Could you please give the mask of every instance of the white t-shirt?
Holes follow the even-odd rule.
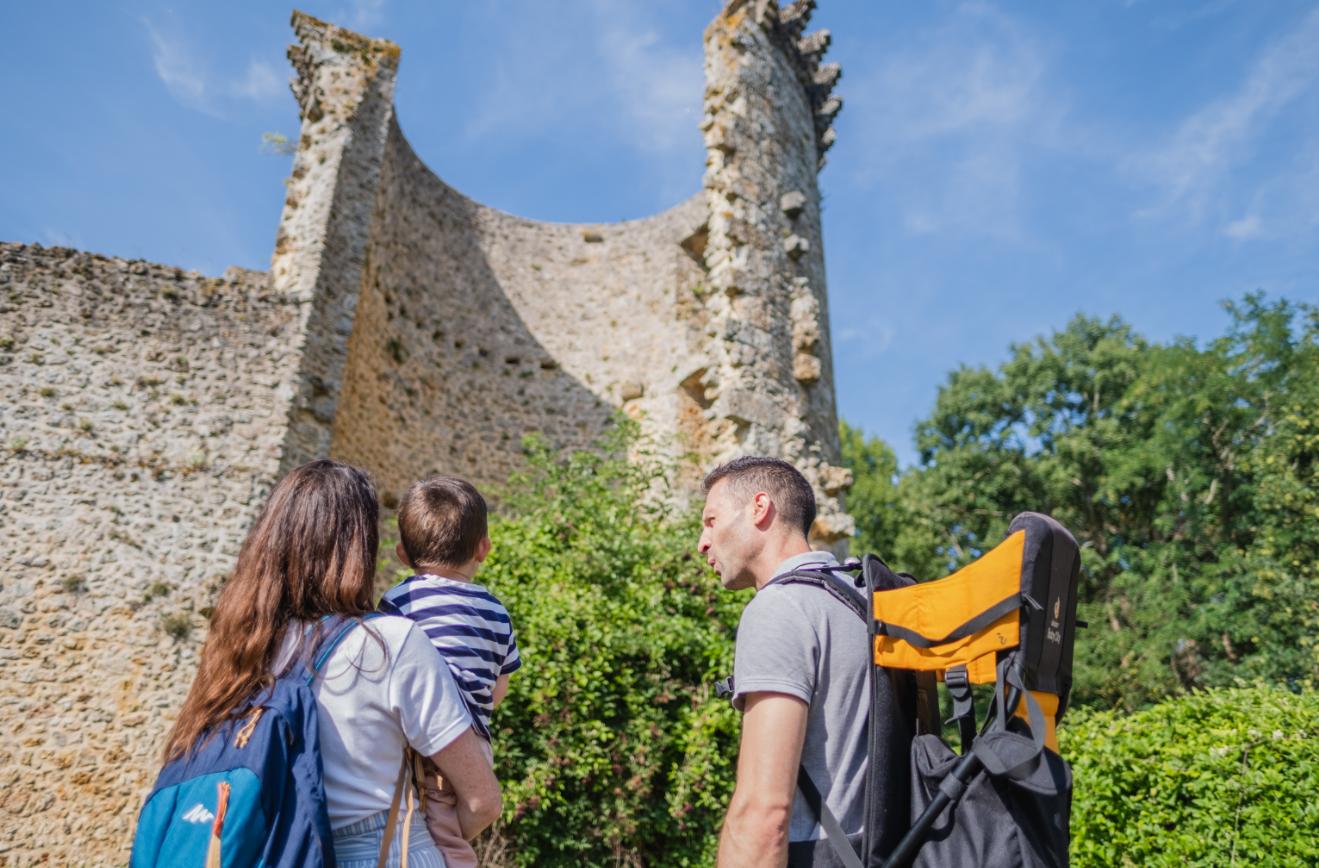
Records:
[[[389,616],[373,618],[344,637],[319,672],[312,688],[317,699],[320,746],[331,829],[344,827],[390,808],[406,742],[426,757],[445,748],[472,726],[472,719],[445,662],[423,632],[410,619]],[[278,673],[300,649],[304,629],[293,623],[274,664]],[[369,634],[370,630],[381,637],[384,647]]]

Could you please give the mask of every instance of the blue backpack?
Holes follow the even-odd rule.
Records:
[[[339,642],[361,622],[355,618],[331,625],[328,618],[311,673],[299,658],[275,682],[268,696],[263,695],[246,717],[222,724],[202,737],[203,744],[164,767],[140,813],[129,868],[171,866],[220,867],[222,854],[224,868],[333,868],[335,857],[323,783],[323,765],[319,748],[317,708],[311,682]],[[373,612],[360,620],[379,616]]]

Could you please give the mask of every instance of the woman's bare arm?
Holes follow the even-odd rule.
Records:
[[[502,791],[480,743],[480,736],[470,728],[453,742],[431,757],[445,780],[449,782],[456,794],[458,818],[463,837],[470,841],[497,819],[502,811]]]
[[[507,694],[509,687],[509,674],[499,675],[492,691],[493,707],[497,708]]]

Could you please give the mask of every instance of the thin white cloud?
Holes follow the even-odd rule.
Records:
[[[605,80],[614,97],[630,115],[629,131],[634,145],[646,150],[667,150],[685,144],[695,136],[704,88],[702,47],[693,40],[691,46],[682,49],[664,45],[658,32],[636,14],[637,6],[611,0],[596,0],[594,5],[600,26],[596,36],[596,44],[608,70]]]
[[[1016,19],[983,2],[972,2],[955,9],[945,24],[885,54],[876,65],[844,80],[844,89],[862,129],[850,132],[863,140],[866,156],[858,181],[885,186],[897,197],[905,230],[927,235],[951,229],[986,236],[1020,238],[1023,232],[1018,214],[1023,164],[1032,148],[1050,145],[1057,140],[1062,101],[1048,89],[1048,55],[1042,43]]]
[[[851,345],[847,348],[855,358],[868,359],[881,355],[888,349],[897,333],[895,323],[890,319],[871,315],[862,325],[846,325],[835,332],[835,341],[840,344]]]
[[[1223,234],[1236,240],[1245,240],[1260,236],[1263,231],[1261,220],[1257,215],[1248,215],[1228,224],[1223,228]]]
[[[251,59],[246,75],[228,88],[229,92],[232,96],[259,101],[266,101],[283,94],[287,88],[288,75],[277,72],[270,64],[259,60]]]
[[[501,37],[501,55],[490,59],[491,79],[479,110],[467,124],[467,135],[473,139],[491,136],[533,136],[540,130],[561,125],[564,117],[588,117],[637,150],[671,154],[699,141],[698,125],[703,85],[701,45],[693,40],[678,47],[666,44],[651,19],[654,9],[620,0],[597,0],[589,5],[548,7],[537,3],[491,4],[481,10],[488,23],[497,18]],[[545,39],[546,31],[575,33],[571,41]],[[553,15],[553,24],[543,19]]]
[[[43,231],[42,235],[47,246],[58,246],[84,250],[86,246],[83,241],[81,234],[76,232],[70,233],[47,226]]]
[[[158,75],[172,97],[186,107],[214,116],[221,116],[212,106],[205,79],[196,64],[196,53],[187,43],[186,38],[176,32],[168,32],[152,20],[144,20],[145,26],[152,40],[154,65]]]
[[[173,99],[183,106],[223,120],[227,115],[226,109],[234,100],[266,102],[279,97],[285,92],[286,80],[269,62],[252,58],[244,73],[236,76],[218,75],[210,69],[200,48],[175,21],[144,19],[143,23],[151,40],[154,66],[157,74]]]
[[[386,0],[350,0],[349,11],[342,15],[336,17],[336,20],[343,21],[352,29],[359,29],[376,27],[384,21],[383,10]]]
[[[1168,141],[1131,159],[1126,167],[1132,174],[1153,184],[1160,192],[1157,200],[1139,214],[1144,217],[1184,216],[1194,220],[1217,218],[1239,187],[1238,171],[1252,160],[1270,127],[1302,97],[1315,95],[1319,86],[1319,9],[1315,9],[1287,34],[1265,49],[1235,91],[1212,102],[1181,122]],[[1241,239],[1262,235],[1261,219],[1256,215],[1233,220],[1222,230],[1230,237]],[[1257,185],[1256,197],[1271,188],[1280,193],[1277,173]]]

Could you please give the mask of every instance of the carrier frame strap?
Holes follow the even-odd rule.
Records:
[[[862,862],[847,837],[838,820],[825,803],[818,788],[810,777],[804,765],[800,764],[798,772],[797,784],[807,804],[815,815],[817,820],[823,828],[830,844],[846,868],[863,868]]]
[[[797,570],[774,577],[764,587],[779,584],[805,584],[821,587],[845,605],[865,623],[869,623],[865,602],[857,592],[847,583],[833,575],[831,567],[823,567],[819,570]]]
[[[824,830],[830,845],[846,868],[864,868],[836,817],[825,803],[822,795],[803,764],[799,764],[797,786],[807,804]],[[765,587],[775,584],[806,584],[822,588],[845,605],[865,623],[869,625],[864,599],[845,582],[833,575],[832,568],[824,567],[819,570],[803,570],[793,571],[773,578]],[[732,692],[732,676],[727,680],[728,690]]]
[[[975,705],[967,668],[964,664],[946,669],[943,679],[953,700],[953,715],[947,723],[957,722],[961,741],[961,753],[964,757],[971,749],[976,737]]]
[[[412,819],[417,807],[414,801],[414,790],[421,789],[422,811],[425,804],[424,788],[418,786],[421,779],[416,776],[421,768],[419,755],[411,748],[405,747],[404,754],[383,835],[377,868],[385,868],[400,810],[400,806],[406,785],[407,799],[407,809],[402,833],[401,846],[400,868],[407,868],[408,862],[409,836]],[[407,781],[410,770],[414,776],[412,781]]]
[[[1014,654],[998,663],[998,684],[996,688],[996,716],[988,728],[1006,731],[1008,720],[1012,716],[1008,709],[1009,700],[1005,698],[1011,688],[1012,695],[1020,695],[1026,704],[1029,726],[1031,730],[1034,749],[1028,757],[1010,765],[1001,758],[987,741],[982,739],[974,743],[973,751],[990,775],[1018,780],[1026,778],[1035,770],[1045,750],[1046,724],[1043,712],[1038,702],[1025,687],[1021,672]]]
[[[955,642],[973,635],[996,621],[1000,618],[1020,608],[1022,604],[1022,593],[1014,593],[960,625],[944,637],[936,639],[929,638],[913,630],[891,623],[880,621],[875,625],[877,634],[904,641],[917,648],[927,649]]]

